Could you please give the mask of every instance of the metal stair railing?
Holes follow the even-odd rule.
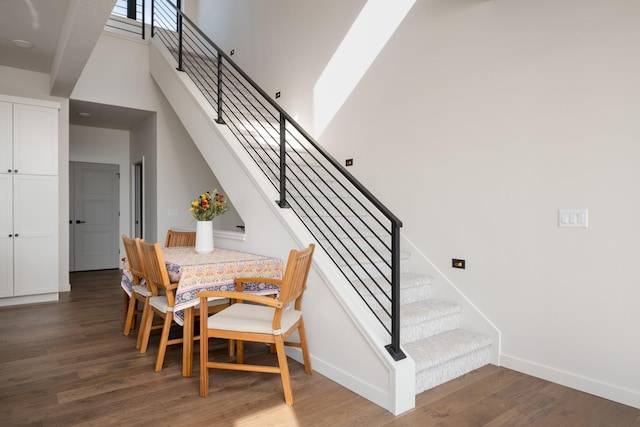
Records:
[[[145,29],[145,0],[117,0],[114,5],[111,14],[112,15],[108,20],[105,27],[128,34],[141,35],[142,40],[146,38]],[[115,20],[114,17],[120,18]]]
[[[279,192],[279,199],[275,201],[280,207],[292,209],[327,253],[391,337],[391,343],[385,346],[396,361],[406,357],[400,348],[400,235],[401,221],[324,149],[284,110],[242,70],[181,11],[180,1],[156,0],[151,3],[151,36],[162,42],[177,62],[177,69],[186,73],[200,90],[217,114],[217,122],[228,126],[260,169]]]

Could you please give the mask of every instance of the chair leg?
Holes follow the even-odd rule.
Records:
[[[162,330],[161,338],[159,346],[158,353],[156,360],[154,371],[157,372],[161,371],[166,351],[173,314],[170,312],[165,314],[164,322]]]
[[[150,331],[146,331],[146,326],[147,322],[146,317],[150,315],[153,320],[153,313],[149,304],[149,298],[145,298],[140,325],[136,342],[136,348],[141,350],[143,338],[146,333],[148,338]]]
[[[208,361],[208,336],[205,330],[206,326],[201,325],[200,344],[200,397],[207,397],[209,389],[209,378],[207,365]]]
[[[152,324],[154,316],[154,312],[146,301],[145,308],[143,314],[144,328],[141,327],[139,332],[140,342],[140,354],[145,354],[147,350],[151,329]]]
[[[237,350],[236,353],[237,353],[236,360],[238,364],[240,364],[244,363],[244,342],[239,340],[236,343]]]
[[[302,317],[301,317],[299,322],[298,333],[300,341],[305,371],[306,374],[312,374],[312,368],[308,348],[306,337],[306,334]]]
[[[135,328],[134,314],[137,307],[137,300],[133,294],[129,299],[126,317],[125,320],[123,334],[126,336],[128,336],[131,330]]]
[[[293,405],[293,397],[290,380],[290,374],[289,374],[287,358],[284,344],[284,340],[281,334],[275,337],[275,343],[280,371],[283,386],[285,401],[288,405]]]
[[[128,318],[127,317],[127,310],[129,307],[129,294],[124,291],[124,288],[122,291],[123,303],[122,312],[124,316],[124,319]]]

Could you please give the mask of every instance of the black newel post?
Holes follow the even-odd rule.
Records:
[[[181,4],[181,0],[177,0],[177,5],[176,3],[177,8],[176,12],[177,24],[177,30],[179,38],[178,55],[178,66],[177,71],[183,71],[183,38],[182,23]]]
[[[151,37],[154,37],[155,35],[155,24],[154,26],[155,18],[155,0],[152,0],[151,3]]]
[[[222,90],[223,80],[222,82],[223,76],[223,71],[222,56],[220,52],[218,52],[217,59],[217,111],[218,115],[216,121],[217,123],[221,124],[225,124],[223,117],[223,101]]]
[[[290,207],[286,199],[286,123],[285,118],[283,113],[281,111],[280,116],[280,198],[278,204],[281,208],[285,208]]]
[[[400,260],[400,226],[392,220],[391,228],[392,250],[392,275],[391,279],[392,289],[392,299],[391,316],[392,320],[391,329],[391,344],[385,346],[395,361],[407,358],[400,348]]]
[[[135,20],[137,19],[136,12],[137,12],[136,7],[137,9],[136,0],[127,0],[127,18]]]

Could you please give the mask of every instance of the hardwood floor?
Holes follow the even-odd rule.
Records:
[[[159,373],[152,371],[159,337],[153,334],[148,354],[140,355],[135,350],[135,332],[126,337],[122,335],[123,315],[119,270],[71,274],[72,292],[61,294],[60,302],[0,308],[0,424],[6,426],[133,425],[176,426],[191,425],[234,426],[456,426],[640,426],[640,410],[616,403],[503,368],[490,365],[417,396],[416,408],[397,417],[317,373],[307,376],[299,363],[290,360],[295,405],[289,407],[284,402],[280,380],[278,375],[225,371],[216,371],[211,374],[211,390],[208,398],[199,397],[197,354],[193,378],[181,377],[181,349],[175,346],[168,348],[163,370]],[[259,345],[247,345],[247,356],[261,361],[275,358]],[[212,342],[212,351],[224,358],[226,347],[224,342]]]

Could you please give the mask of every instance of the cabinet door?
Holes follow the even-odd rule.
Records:
[[[58,235],[58,184],[57,177],[50,176],[22,175],[14,175],[14,296],[58,292]]]
[[[12,148],[13,144],[13,135],[12,124],[13,120],[12,109],[12,103],[0,102],[0,173],[10,173],[13,169],[13,152]]]
[[[54,108],[21,104],[13,104],[13,136],[14,168],[19,174],[58,175],[58,110]]]
[[[13,177],[8,174],[0,174],[0,271],[0,297],[13,296],[13,245],[12,190]]]

